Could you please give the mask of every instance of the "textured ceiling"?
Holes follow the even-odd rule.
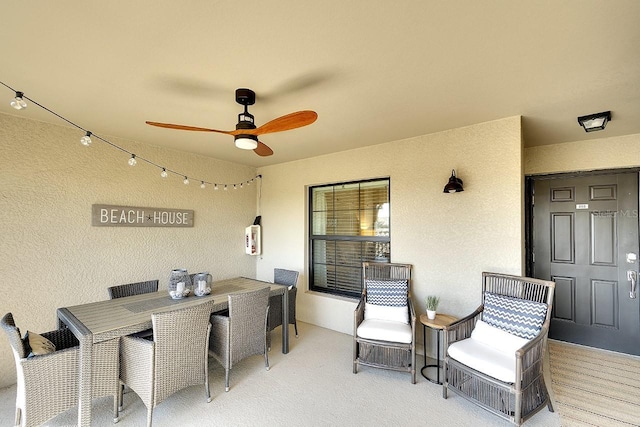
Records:
[[[530,146],[640,133],[640,24],[640,0],[462,1],[408,0],[396,2],[363,0],[310,2],[297,0],[257,1],[70,1],[33,0],[4,2],[0,28],[0,80],[77,124],[107,138],[115,136],[178,149],[253,166],[267,165],[421,135],[522,114],[525,145]],[[297,110],[312,109],[320,118],[310,126],[260,137],[276,154],[264,158],[234,147],[232,136],[155,128],[144,124],[149,120],[233,131],[241,106],[235,103],[234,90],[240,86],[255,90],[258,100],[250,109],[258,125]],[[60,119],[34,106],[18,113],[8,105],[12,92],[0,86],[1,112],[65,125]],[[575,117],[611,109],[613,119],[604,132],[584,133]]]

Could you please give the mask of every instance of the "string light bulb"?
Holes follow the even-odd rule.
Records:
[[[160,175],[162,178],[167,178],[168,174],[166,170],[166,168],[162,168],[162,173],[161,171]]]
[[[201,187],[201,189],[205,189],[206,186],[204,181],[201,181],[200,189]]]
[[[185,176],[183,182],[186,186],[187,185],[189,184],[189,180],[187,176]]]
[[[24,93],[19,91],[16,91],[16,95],[14,99],[10,102],[10,104],[13,108],[17,110],[21,110],[27,107],[26,103],[23,99]]]
[[[218,190],[218,184],[214,184],[214,190]]]
[[[228,189],[227,184],[224,185],[224,190],[227,191]]]
[[[92,133],[89,131],[87,131],[85,135],[80,139],[81,144],[88,147],[92,142],[91,137]]]
[[[128,164],[131,166],[135,166],[137,164],[136,155],[134,154],[132,154],[130,159],[128,160]]]

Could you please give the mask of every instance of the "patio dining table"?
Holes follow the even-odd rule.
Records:
[[[79,340],[79,387],[78,426],[91,426],[92,377],[92,349],[95,344],[152,328],[151,314],[192,306],[208,300],[214,299],[214,311],[228,309],[228,294],[247,291],[270,286],[272,295],[282,295],[283,325],[288,325],[288,297],[287,286],[241,277],[213,282],[211,294],[200,297],[192,296],[177,300],[172,299],[166,291],[150,293],[61,308],[57,309],[58,327],[68,327]],[[286,354],[289,346],[288,327],[282,327],[282,352]]]

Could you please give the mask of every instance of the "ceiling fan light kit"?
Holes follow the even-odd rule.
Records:
[[[235,146],[238,148],[248,150],[255,150],[258,146],[258,141],[256,136],[252,135],[246,135],[242,134],[244,135],[239,135],[235,136]]]
[[[258,156],[269,156],[273,154],[272,149],[257,139],[259,135],[290,130],[309,125],[317,120],[317,113],[309,110],[300,111],[285,115],[270,121],[263,125],[256,128],[254,118],[248,111],[248,106],[254,104],[256,99],[255,94],[252,90],[245,88],[240,88],[236,90],[236,102],[244,107],[244,111],[238,115],[238,122],[234,131],[227,131],[205,128],[174,124],[146,121],[147,124],[158,127],[181,130],[221,133],[234,136],[235,146],[242,149],[249,150],[253,150]]]

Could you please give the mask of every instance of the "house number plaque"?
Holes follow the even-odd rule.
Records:
[[[94,204],[92,207],[92,226],[125,227],[193,227],[194,210],[160,208],[119,206]]]

